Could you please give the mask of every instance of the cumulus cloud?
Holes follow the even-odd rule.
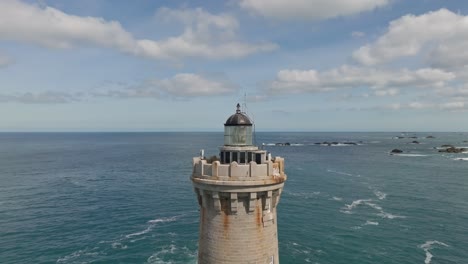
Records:
[[[387,0],[355,0],[351,1],[347,0],[291,0],[287,1],[283,0],[242,0],[238,3],[241,7],[254,13],[269,18],[286,20],[290,19],[295,20],[299,19],[316,20],[321,20],[335,17],[352,15],[362,12],[369,11],[386,5],[391,1]]]
[[[162,98],[166,97],[177,98],[186,98],[199,97],[218,96],[231,94],[237,91],[238,87],[222,75],[201,75],[189,73],[180,73],[171,78],[163,79],[155,79],[147,80],[139,85],[123,88],[110,90],[98,93],[94,93],[95,96],[100,96],[126,98]]]
[[[2,0],[0,4],[0,39],[19,41],[44,46],[50,48],[70,48],[85,45],[92,45],[107,48],[112,48],[124,53],[155,59],[178,59],[188,57],[219,58],[236,58],[259,52],[270,51],[278,47],[274,44],[270,43],[249,44],[236,39],[238,23],[235,18],[227,14],[213,15],[201,9],[172,10],[167,8],[159,9],[158,14],[166,18],[172,18],[181,22],[184,26],[183,32],[179,35],[160,40],[137,39],[129,32],[125,30],[118,21],[108,21],[98,17],[84,17],[68,14],[52,7],[41,7],[16,0]]]
[[[386,32],[374,42],[361,47],[353,53],[353,58],[358,62],[365,65],[374,65],[388,62],[396,59],[402,57],[422,55],[432,67],[445,68],[447,69],[461,67],[468,64],[468,20],[468,16],[459,15],[446,9],[440,9],[440,10],[423,14],[418,16],[414,15],[407,15],[395,20],[391,22]]]
[[[331,91],[342,88],[353,88],[368,87],[372,89],[388,89],[377,94],[381,96],[386,95],[395,95],[399,92],[395,88],[410,87],[442,87],[448,82],[456,78],[453,73],[437,69],[427,68],[415,70],[402,69],[396,70],[386,70],[362,67],[358,67],[343,65],[344,66],[327,71],[322,72],[314,70],[282,70],[278,72],[276,79],[266,84],[265,88],[270,94],[288,93],[323,92]]]

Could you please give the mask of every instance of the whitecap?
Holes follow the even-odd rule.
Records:
[[[116,242],[112,243],[112,248],[117,249],[127,249],[127,245],[125,245],[119,242]]]
[[[443,246],[448,247],[448,245],[442,242],[440,242],[436,240],[431,240],[433,241],[427,241],[423,244],[418,246],[426,252],[425,264],[430,264],[433,256],[429,251],[430,250],[433,248],[432,245],[439,245]]]
[[[327,172],[338,174],[348,176],[354,176],[354,175],[349,173],[338,171],[333,170],[329,169],[328,168]]]
[[[133,233],[126,235],[125,236],[126,238],[130,238],[135,236],[139,236],[147,233],[151,231],[153,227],[154,226],[150,226],[145,229],[145,230]]]
[[[95,256],[99,255],[99,252],[93,252],[91,251],[95,251],[99,248],[95,247],[91,249],[89,249],[87,248],[83,250],[79,250],[72,253],[64,257],[57,259],[56,263],[60,263],[67,262],[81,258],[83,256]]]
[[[370,221],[368,219],[364,225],[379,225],[379,222],[374,221]]]
[[[332,199],[336,201],[341,201],[344,199],[340,197],[333,196]]]
[[[452,160],[466,161],[468,161],[468,158],[455,158]]]
[[[161,223],[172,222],[177,220],[177,218],[178,217],[174,216],[173,217],[159,218],[151,220],[150,219],[147,223],[151,224],[145,229],[141,231],[125,235],[126,238],[131,238],[137,236],[139,236],[145,234],[149,232],[154,228],[156,224]]]
[[[393,219],[400,218],[406,218],[406,216],[397,215],[393,215],[393,214],[382,211],[378,214],[377,215],[382,217],[383,218]]]
[[[368,202],[367,201],[366,205],[370,206],[370,207],[379,211],[382,211],[383,210],[382,207],[381,207],[378,205],[374,203]]]
[[[176,216],[172,216],[174,217],[161,218],[150,220],[147,222],[153,224],[157,223],[172,222],[177,220],[177,217]]]
[[[374,190],[374,194],[378,197],[378,199],[382,200],[386,198],[387,194],[383,192],[376,190]]]
[[[408,157],[424,157],[429,155],[421,154],[400,154],[390,153],[395,156]]]
[[[345,208],[343,208],[347,210],[350,211],[361,204],[368,202],[370,202],[373,200],[371,199],[359,199],[354,201],[350,204],[345,204]]]

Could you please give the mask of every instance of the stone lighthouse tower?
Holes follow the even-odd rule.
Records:
[[[241,111],[238,103],[236,113],[230,116],[224,125],[224,145],[220,149],[218,160],[207,160],[202,155],[193,158],[193,173],[191,177],[200,208],[200,214],[198,264],[248,263],[279,263],[276,208],[287,176],[284,172],[284,159],[279,157],[271,158],[271,154],[253,145],[252,141],[253,137],[252,122],[245,113]]]

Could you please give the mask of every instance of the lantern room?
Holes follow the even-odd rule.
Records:
[[[236,113],[229,117],[224,125],[224,146],[250,146],[254,144],[252,144],[253,132],[252,127],[253,127],[252,123],[249,118],[246,114],[241,112],[239,103],[237,107]]]

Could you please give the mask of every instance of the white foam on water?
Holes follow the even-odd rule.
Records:
[[[160,251],[154,253],[147,259],[146,263],[159,264],[164,264],[181,263],[178,261],[174,261],[170,260],[171,256],[182,255],[188,256],[191,260],[188,262],[183,262],[186,263],[197,263],[196,256],[197,258],[197,251],[194,252],[189,249],[186,247],[178,248],[176,245],[172,244],[168,246],[164,246]],[[168,259],[169,257],[169,260],[165,260],[163,259]]]
[[[357,230],[362,229],[362,226],[355,226],[351,227],[351,229]]]
[[[387,194],[383,192],[376,190],[374,190],[374,194],[376,195],[378,199],[382,200],[386,198]]]
[[[364,225],[376,225],[374,226],[379,225],[379,222],[374,221],[370,221],[368,219]]]
[[[402,219],[407,217],[405,216],[397,215],[393,215],[393,214],[382,211],[378,214],[377,215],[382,217],[383,218],[391,219],[402,218]]]
[[[328,168],[327,172],[333,173],[341,175],[350,176],[354,176],[354,175],[349,173],[338,171],[333,170],[329,169]]]
[[[385,212],[381,206],[373,202],[375,201],[371,199],[360,199],[354,201],[350,204],[344,204],[346,205],[342,208],[341,208],[340,212],[348,214],[352,214],[352,210],[357,207],[361,205],[365,205],[370,207],[378,211],[377,215],[383,218],[391,219],[402,218],[406,218],[406,216],[396,215],[389,213]]]
[[[127,249],[127,245],[125,245],[119,242],[116,242],[112,243],[112,248],[117,249]]]
[[[344,199],[340,197],[333,196],[332,199],[333,200],[337,201],[341,201]]]
[[[130,238],[135,236],[139,236],[145,234],[149,232],[153,229],[154,226],[152,225],[150,226],[149,226],[145,229],[141,231],[125,235],[126,238]]]
[[[429,251],[429,250],[433,249],[433,245],[440,245],[446,247],[448,247],[448,245],[442,242],[440,242],[436,240],[430,240],[432,241],[427,241],[423,244],[418,246],[426,252],[425,264],[430,264],[433,256]]]
[[[378,205],[374,203],[368,202],[367,201],[366,205],[370,206],[370,207],[379,211],[382,211],[383,210],[382,207],[381,207]]]
[[[149,232],[157,225],[155,224],[161,223],[172,222],[177,220],[177,216],[175,216],[171,217],[161,218],[150,220],[147,223],[151,224],[147,227],[147,228],[141,231],[125,235],[125,238],[131,238],[136,236],[140,236]]]
[[[468,161],[468,158],[455,158],[452,160],[464,161]]]
[[[350,204],[345,204],[345,205],[344,209],[348,211],[350,211],[358,206],[362,204],[364,204],[368,202],[370,202],[373,200],[371,199],[359,199],[354,201]]]
[[[98,249],[96,246],[95,248],[91,249],[85,248],[87,249],[76,251],[64,257],[57,259],[56,263],[62,263],[70,261],[80,259],[78,258],[89,256],[95,256],[99,255],[99,252],[91,252],[89,251],[94,251]]]
[[[172,216],[174,217],[161,218],[150,220],[149,219],[148,223],[153,224],[157,223],[172,222],[177,220],[177,217],[176,216]]]
[[[403,154],[393,153],[391,154],[395,156],[408,157],[424,157],[429,155],[421,154]]]

